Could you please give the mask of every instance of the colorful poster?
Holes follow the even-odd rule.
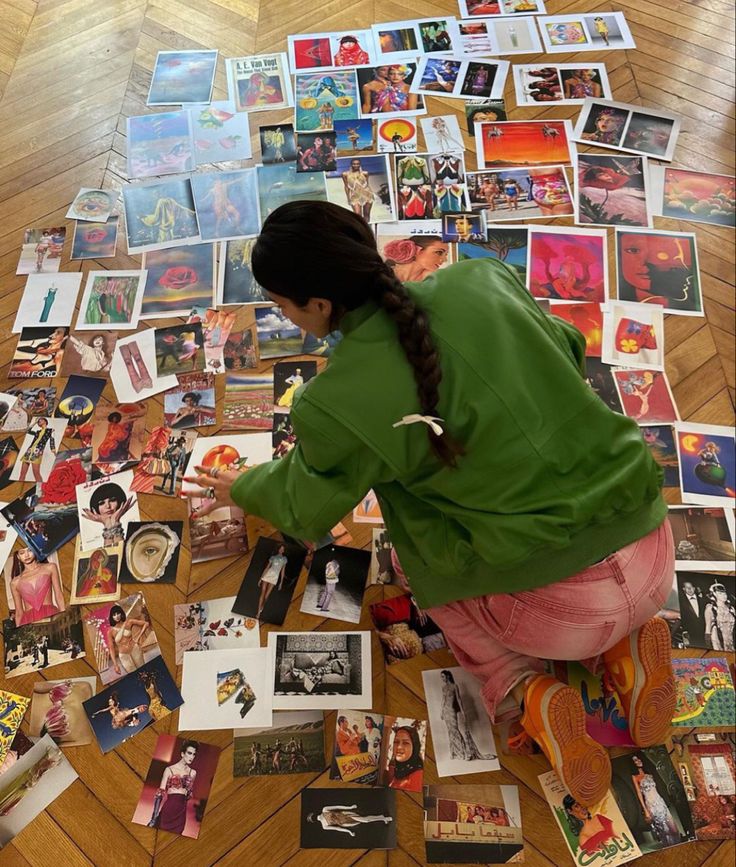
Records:
[[[673,726],[703,728],[732,727],[736,712],[736,702],[729,664],[726,658],[711,657],[692,659],[673,658],[673,671],[676,679],[677,695],[677,703],[672,722]],[[729,638],[733,648],[733,624]]]
[[[736,501],[736,451],[734,447],[734,428],[722,426],[692,424],[687,421],[676,424],[678,457],[680,469],[682,498],[684,502],[693,504],[732,507]]]
[[[541,230],[531,226],[529,233],[529,289],[535,297],[556,299],[568,301],[592,301],[603,305],[607,300],[607,242],[605,230],[547,227]]]
[[[359,102],[356,75],[354,70],[341,70],[325,75],[318,73],[299,73],[295,75],[295,96],[296,102],[295,129],[302,132],[334,130],[334,121],[357,119],[359,114]]]

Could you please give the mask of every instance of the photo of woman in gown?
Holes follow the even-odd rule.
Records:
[[[710,600],[705,608],[705,636],[710,639],[712,649],[733,652],[736,629],[736,609],[733,598],[729,598],[728,590],[724,584],[714,583],[710,588]]]
[[[641,806],[645,820],[650,826],[654,835],[661,846],[672,846],[680,842],[680,836],[677,826],[667,803],[658,791],[656,781],[652,775],[645,772],[643,762],[638,754],[631,757],[635,772],[632,776],[633,785]]]
[[[154,798],[153,812],[147,826],[181,835],[185,829],[187,814],[187,804],[192,796],[197,771],[192,767],[197,755],[198,743],[192,740],[188,740],[183,743],[179,760],[164,769],[159,787]]]
[[[265,568],[259,580],[258,584],[261,589],[256,618],[260,619],[262,611],[265,607],[272,592],[277,585],[279,590],[282,590],[285,570],[288,561],[285,555],[285,546],[281,545],[277,550],[277,553],[269,557]]]
[[[145,662],[144,653],[141,644],[142,638],[150,628],[149,622],[142,619],[128,618],[121,605],[114,605],[110,607],[109,617],[108,644],[115,674],[119,676],[125,673],[131,673],[142,666]]]
[[[10,590],[14,605],[15,626],[21,626],[46,619],[65,610],[65,605],[58,567],[50,561],[40,562],[29,548],[22,548],[13,554],[10,576]]]
[[[481,754],[474,740],[470,730],[460,688],[449,670],[443,670],[441,674],[442,682],[442,704],[441,717],[446,726],[450,748],[451,758],[467,761],[482,760],[491,760],[494,756]]]

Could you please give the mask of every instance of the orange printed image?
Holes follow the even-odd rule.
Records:
[[[476,140],[478,152],[479,166],[484,168],[522,166],[537,166],[555,164],[569,165],[571,161],[567,130],[565,121],[533,121],[483,122],[476,125]]]

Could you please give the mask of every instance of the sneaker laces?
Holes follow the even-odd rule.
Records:
[[[510,751],[516,752],[534,742],[534,740],[524,729],[518,734],[513,736],[509,735],[507,739],[507,746]]]

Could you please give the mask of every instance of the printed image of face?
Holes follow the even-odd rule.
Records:
[[[406,762],[411,758],[413,750],[412,740],[408,733],[400,729],[395,735],[393,746],[393,755],[397,762]]]
[[[182,754],[183,762],[190,767],[196,757],[196,748],[192,746],[188,746],[186,750]]]
[[[98,507],[98,513],[103,517],[108,517],[114,514],[117,509],[119,508],[120,504],[116,498],[109,497],[100,501]]]
[[[621,263],[623,279],[631,285],[640,290],[648,291],[651,287],[651,274],[648,259],[649,252],[646,238],[632,234],[622,237]]]
[[[449,253],[449,245],[443,242],[438,242],[423,248],[419,248],[415,260],[416,263],[427,270],[433,271],[438,269],[447,262]]]
[[[163,576],[167,565],[179,540],[175,533],[169,534],[164,526],[160,525],[141,528],[133,533],[127,542],[125,554],[127,566],[132,576],[137,580],[145,582],[155,581]]]

